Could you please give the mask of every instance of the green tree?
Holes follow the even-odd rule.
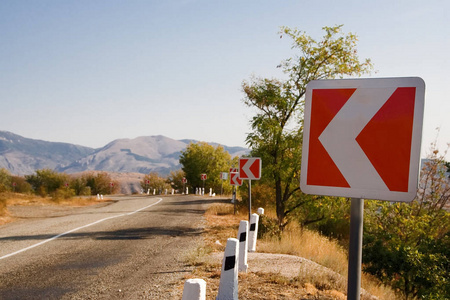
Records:
[[[450,291],[450,213],[443,208],[450,203],[450,181],[445,177],[446,163],[443,156],[437,150],[433,150],[429,158],[424,164],[422,169],[417,199],[410,203],[394,203],[375,201],[368,201],[366,205],[365,228],[363,250],[363,261],[365,265],[365,271],[378,277],[386,284],[390,284],[402,292],[406,299],[418,298],[423,299],[449,299]]]
[[[6,169],[5,168],[1,168],[0,171],[0,192],[10,191],[11,189],[12,182],[11,181],[11,176],[10,172]]]
[[[154,172],[148,173],[150,174],[145,175],[143,179],[140,183],[142,188],[146,191],[149,189],[151,190],[156,189],[156,192],[160,194],[166,189],[170,189],[170,185],[167,183],[167,179],[163,177],[160,177],[158,173]]]
[[[36,170],[34,174],[25,176],[26,181],[30,184],[35,193],[43,197],[50,195],[54,193],[59,189],[64,187],[66,183],[69,183],[70,179],[68,175],[64,173],[58,173],[50,169],[42,169],[40,170]]]
[[[214,147],[205,142],[200,142],[196,143],[190,143],[185,150],[181,152],[180,159],[180,163],[188,181],[188,185],[192,188],[203,187],[203,183],[201,179],[201,174],[207,174],[207,179],[205,182],[205,190],[213,187],[214,193],[219,193],[221,188],[222,183],[220,177],[220,172],[229,172],[229,169],[232,165],[232,159],[230,154],[221,146]]]
[[[293,40],[292,48],[299,52],[296,56],[283,61],[280,65],[287,77],[284,81],[274,79],[252,78],[250,82],[244,81],[242,87],[245,94],[244,102],[247,106],[256,109],[256,114],[251,121],[252,132],[247,136],[246,142],[252,149],[252,156],[260,156],[263,160],[263,174],[261,182],[269,182],[275,191],[276,210],[279,225],[282,229],[287,223],[286,217],[296,209],[314,201],[311,197],[299,193],[299,178],[301,158],[303,109],[304,97],[307,83],[312,80],[342,78],[346,76],[359,76],[370,71],[372,67],[370,60],[359,61],[356,48],[357,36],[351,33],[345,34],[341,32],[342,25],[331,27],[324,27],[325,34],[322,39],[317,41],[300,30],[286,27],[281,28],[282,37],[286,36]],[[317,220],[323,219],[319,216]]]
[[[183,189],[183,184],[182,179],[185,178],[185,174],[183,170],[179,169],[180,170],[172,171],[171,171],[167,179],[167,183],[169,183],[171,187],[175,190],[182,191]]]
[[[110,175],[106,172],[92,172],[83,175],[81,181],[80,185],[78,190],[86,192],[89,188],[92,195],[103,194],[110,194],[110,193],[114,194],[120,190],[120,186],[118,182],[112,179]],[[84,183],[85,187],[82,187]],[[84,188],[88,186],[88,189]]]
[[[26,181],[24,177],[18,176],[11,176],[11,183],[14,184],[13,189],[14,192],[19,193],[31,193],[32,189],[30,184],[27,182]]]
[[[75,195],[82,196],[89,196],[91,195],[91,191],[90,187],[87,186],[86,183],[85,177],[79,176],[81,177],[78,177],[72,178],[70,185],[71,189],[73,189]]]

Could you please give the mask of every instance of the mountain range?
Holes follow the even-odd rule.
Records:
[[[180,153],[192,142],[198,142],[194,140],[176,140],[163,136],[144,136],[131,139],[117,139],[98,149],[66,143],[51,142],[27,138],[5,131],[0,131],[0,168],[5,168],[15,175],[33,174],[35,170],[47,168],[60,172],[75,173],[93,170],[124,173],[139,173],[146,174],[153,171],[165,176],[172,170],[180,169],[179,159]],[[244,147],[230,147],[222,145],[232,156],[240,156],[250,151]],[[218,146],[217,142],[210,145]]]

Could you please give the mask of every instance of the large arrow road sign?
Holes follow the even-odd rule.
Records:
[[[259,158],[252,157],[250,158],[240,158],[239,163],[239,175],[240,179],[257,180],[261,179],[261,159]]]
[[[302,192],[313,194],[385,200],[398,201],[411,201],[416,195],[419,171],[425,84],[421,78],[393,78],[326,80],[311,81],[307,87],[305,98],[305,112],[301,180]]]

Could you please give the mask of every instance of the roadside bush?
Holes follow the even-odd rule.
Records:
[[[68,175],[64,173],[58,173],[50,169],[42,169],[40,170],[36,170],[35,174],[25,176],[26,181],[30,184],[33,190],[39,195],[43,197],[50,195],[60,188],[65,187],[63,186],[71,180]]]
[[[0,194],[0,216],[4,215],[6,211],[7,203],[7,198],[2,194]]]
[[[104,172],[97,172],[99,173],[91,172],[93,173],[84,174],[81,179],[83,185],[80,191],[88,192],[83,186],[90,187],[91,195],[104,194],[113,194],[119,191],[120,189],[119,183],[117,181],[113,181],[111,177],[108,173]]]
[[[418,194],[416,200],[410,203],[394,203],[375,201],[367,201],[363,250],[363,261],[365,265],[365,271],[376,276],[383,282],[392,286],[402,292],[406,299],[418,298],[423,299],[449,299],[450,291],[450,232],[450,213],[444,209],[450,201],[450,180],[445,176],[446,163],[443,159],[445,155],[439,155],[438,150],[433,150],[431,155],[422,170]]]
[[[24,177],[18,176],[11,176],[11,181],[14,185],[15,184],[12,189],[15,193],[19,193],[28,194],[32,192],[32,188],[30,184],[26,181]]]
[[[51,196],[53,201],[58,202],[62,200],[64,200],[72,198],[74,195],[75,197],[75,192],[71,189],[64,187],[65,188],[60,188],[55,191]]]
[[[258,232],[258,239],[265,237],[273,238],[271,237],[281,238],[281,233],[282,233],[278,225],[278,221],[276,218],[272,218],[265,215],[260,215],[259,217]]]
[[[4,168],[1,168],[0,171],[0,192],[10,191],[11,189],[11,176],[9,172],[9,171]]]
[[[275,210],[275,194],[274,190],[271,186],[267,184],[257,183],[252,182],[251,193],[252,208],[262,207],[267,210],[267,209],[271,209]],[[239,191],[242,199],[243,205],[248,205],[248,184],[246,180],[240,188],[239,186]]]

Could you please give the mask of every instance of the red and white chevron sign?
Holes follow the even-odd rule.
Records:
[[[239,163],[239,175],[240,179],[257,180],[261,179],[261,159],[259,158],[252,157],[250,158],[240,158]]]
[[[237,172],[231,172],[230,175],[230,185],[235,186],[241,186],[242,184],[242,179],[239,178],[239,173]]]
[[[302,164],[300,184],[303,192],[313,194],[396,201],[412,201],[416,195],[418,183],[424,102],[425,84],[420,77],[402,78],[354,79],[311,81],[307,86],[305,98],[305,113]]]

